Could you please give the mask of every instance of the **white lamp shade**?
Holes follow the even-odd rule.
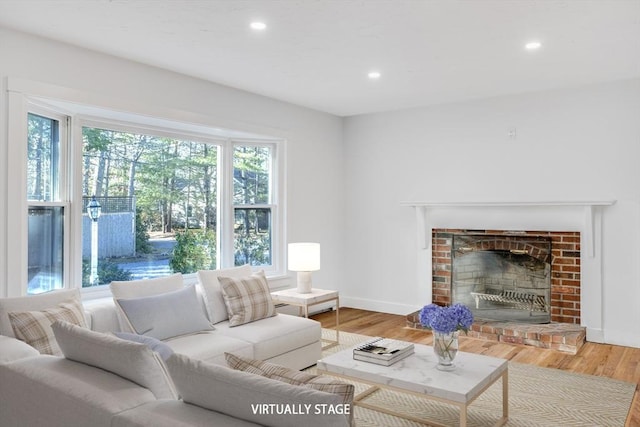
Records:
[[[312,271],[316,271],[320,270],[320,243],[290,243],[288,246],[288,267],[290,271],[301,271],[305,272]]]

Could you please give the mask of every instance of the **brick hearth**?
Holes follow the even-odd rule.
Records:
[[[586,340],[586,328],[574,324],[564,323],[534,324],[524,324],[512,322],[479,320],[473,324],[467,336],[491,341],[525,345],[548,349],[552,349],[573,354],[577,353]],[[412,328],[419,329],[427,329],[420,324],[418,311],[407,315],[407,325]]]

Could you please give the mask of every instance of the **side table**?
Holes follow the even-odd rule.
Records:
[[[336,340],[322,340],[329,343],[322,348],[325,349],[339,345],[339,292],[335,290],[326,290],[314,288],[310,293],[300,293],[295,289],[289,289],[272,292],[271,295],[274,303],[278,303],[298,306],[300,314],[304,313],[305,318],[309,316],[309,307],[319,304],[335,301],[336,327],[335,325],[336,336]]]

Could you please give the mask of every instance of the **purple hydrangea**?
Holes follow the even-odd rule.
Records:
[[[431,304],[424,306],[421,310],[419,315],[421,324],[426,327],[440,333],[451,333],[458,330],[462,330],[466,333],[473,323],[473,315],[467,306],[457,303],[448,307],[442,307],[435,304]]]
[[[449,308],[454,314],[457,319],[458,325],[458,329],[462,329],[466,333],[473,323],[474,318],[472,313],[470,309],[466,306],[460,303],[456,303]]]
[[[419,316],[421,324],[426,327],[430,328],[430,323],[431,325],[432,318],[436,311],[442,308],[435,304],[430,304],[423,307],[420,312]]]

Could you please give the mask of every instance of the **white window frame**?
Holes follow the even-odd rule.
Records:
[[[222,267],[234,267],[234,230],[235,208],[243,205],[237,205],[233,203],[233,158],[234,148],[238,146],[261,147],[269,147],[271,151],[270,182],[270,199],[268,204],[258,204],[250,205],[251,208],[267,208],[271,210],[271,228],[272,264],[268,266],[258,266],[254,268],[264,270],[267,275],[276,276],[285,274],[284,269],[285,264],[284,259],[285,254],[284,247],[284,216],[281,211],[284,183],[284,156],[280,154],[284,151],[283,142],[268,142],[252,139],[231,139],[229,148],[224,152],[227,154],[226,163],[231,169],[224,174],[227,179],[223,184],[225,196],[230,203],[225,211],[228,219],[224,224],[226,230],[231,233],[231,238],[222,249],[226,255],[224,259],[230,261]]]
[[[71,244],[70,234],[71,228],[71,220],[72,216],[70,200],[71,192],[69,175],[71,134],[71,117],[58,111],[47,108],[30,101],[27,106],[28,108],[27,114],[34,114],[58,121],[59,141],[59,151],[58,192],[58,201],[27,200],[27,212],[32,207],[61,207],[63,212],[62,239],[62,283],[63,287],[68,283],[71,276],[72,266],[70,254]],[[25,173],[25,184],[23,189],[26,193],[27,189]],[[23,163],[26,168],[27,158]],[[27,243],[28,241],[28,228],[27,230]],[[28,262],[28,254],[25,262]],[[25,293],[26,289],[28,284],[25,284]]]
[[[7,234],[8,248],[6,252],[7,278],[6,296],[23,296],[27,292],[28,233],[27,170],[27,116],[30,112],[53,118],[65,117],[66,137],[61,134],[61,155],[60,194],[61,202],[38,204],[64,207],[64,272],[63,283],[65,288],[80,288],[87,299],[109,295],[107,286],[82,288],[82,184],[76,177],[81,176],[82,160],[82,126],[89,126],[114,128],[118,130],[146,133],[220,145],[218,172],[218,191],[220,203],[218,207],[218,268],[234,267],[233,228],[234,216],[233,193],[233,144],[256,146],[265,145],[272,147],[272,200],[268,207],[272,209],[272,266],[255,266],[256,270],[264,270],[272,280],[286,277],[285,211],[286,140],[279,137],[251,138],[223,138],[196,132],[185,131],[185,123],[167,118],[166,123],[180,123],[183,127],[175,128],[116,120],[109,116],[90,116],[60,108],[56,105],[44,108],[48,104],[39,102],[46,97],[54,100],[61,92],[68,91],[72,98],[79,98],[85,101],[94,97],[71,90],[19,79],[8,79],[8,121],[7,174],[9,181],[7,192]],[[185,283],[196,283],[197,274],[185,275]],[[209,127],[215,129],[213,125],[197,125],[196,128]],[[94,111],[109,107],[95,105]],[[161,123],[166,121],[158,117],[154,123]],[[67,99],[59,99],[63,103],[69,103]],[[84,102],[85,107],[94,102]]]
[[[70,117],[62,112],[38,104],[18,94],[9,92],[11,108],[9,110],[9,125],[8,172],[11,181],[7,197],[9,208],[7,214],[8,223],[12,225],[7,229],[7,240],[13,243],[7,252],[7,277],[8,283],[7,296],[19,296],[27,294],[28,284],[28,212],[30,207],[63,207],[63,274],[62,278],[63,288],[69,283],[71,275],[70,252],[71,216],[69,182],[69,164],[68,160]],[[30,113],[59,121],[59,148],[58,201],[28,200],[27,195],[28,117]]]

